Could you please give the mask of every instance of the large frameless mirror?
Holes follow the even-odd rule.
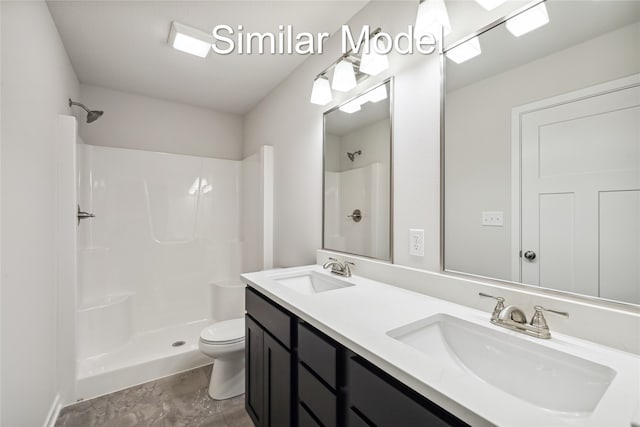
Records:
[[[547,0],[445,51],[445,196],[445,270],[464,273],[632,304],[640,304],[640,1],[573,1]]]
[[[391,242],[391,214],[392,204],[391,185],[392,145],[392,80],[388,80],[324,114],[324,183],[323,218],[323,248],[388,261],[392,261]]]

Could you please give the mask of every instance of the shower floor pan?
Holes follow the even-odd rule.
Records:
[[[212,323],[210,319],[173,326],[166,328],[134,335],[126,344],[111,352],[79,360],[77,368],[76,399],[87,399],[99,396],[169,375],[209,364],[213,361],[201,353],[198,348],[198,342],[201,329]],[[172,345],[183,341],[182,345]]]

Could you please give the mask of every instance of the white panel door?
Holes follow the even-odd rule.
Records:
[[[521,169],[521,274],[524,283],[577,293],[640,303],[640,97],[640,86],[634,86],[553,104],[520,115]]]

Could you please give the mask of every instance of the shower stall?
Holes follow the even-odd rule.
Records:
[[[198,351],[199,332],[210,323],[227,318],[228,304],[212,294],[212,283],[240,287],[239,274],[244,271],[269,267],[271,247],[269,224],[272,191],[268,186],[272,171],[270,146],[244,161],[211,158],[76,144],[76,184],[78,211],[86,212],[78,222],[76,233],[77,251],[77,269],[75,330],[76,376],[74,399],[85,399],[212,362]]]

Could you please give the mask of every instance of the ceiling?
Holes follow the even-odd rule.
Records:
[[[335,32],[366,4],[368,0],[350,1],[140,1],[74,1],[50,0],[47,3],[80,82],[116,90],[189,104],[231,113],[243,114],[249,111],[307,58],[303,55],[240,55],[236,54],[220,55],[213,52],[203,59],[172,49],[167,43],[171,22],[177,21],[210,33],[216,25],[225,24],[235,28],[242,24],[245,32],[278,32],[278,25],[291,25],[295,33],[305,32]]]

